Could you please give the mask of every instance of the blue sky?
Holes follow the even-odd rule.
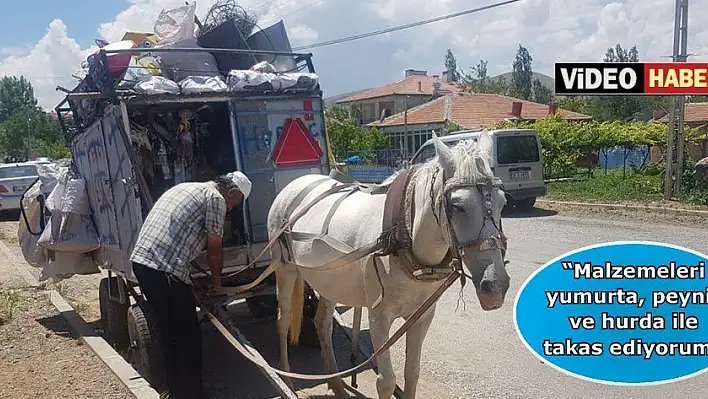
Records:
[[[92,1],[82,0],[26,0],[24,1],[3,1],[3,11],[0,15],[0,48],[11,48],[32,46],[40,40],[45,33],[50,22],[56,18],[62,19],[67,26],[68,35],[76,39],[82,47],[89,47],[95,38],[99,37],[97,30],[99,23],[112,20],[117,13],[129,6],[129,2],[125,0],[96,0]]]
[[[458,58],[458,67],[467,70],[481,59],[487,60],[490,75],[508,72],[519,44],[525,46],[533,57],[533,70],[552,76],[554,62],[601,61],[606,49],[619,43],[626,47],[637,45],[642,61],[666,61],[662,57],[671,53],[674,2],[669,0],[522,0],[516,3],[495,9],[380,36],[312,50],[316,69],[326,96],[378,86],[400,79],[408,68],[427,70],[431,74],[442,73],[445,50],[451,48]],[[126,30],[150,31],[161,9],[184,5],[184,0],[27,0],[23,1],[6,1],[0,19],[0,74],[25,75],[33,84],[41,105],[52,108],[62,96],[54,90],[57,85],[72,87],[76,82],[70,75],[80,68],[96,38],[120,39]],[[297,46],[349,36],[435,17],[491,4],[499,0],[238,0],[246,9],[256,10],[263,27],[284,19],[292,45]],[[697,54],[691,61],[708,61],[708,1],[692,1],[689,19],[689,51]],[[215,0],[197,0],[197,15],[203,17]]]

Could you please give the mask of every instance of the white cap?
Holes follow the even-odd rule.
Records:
[[[234,183],[243,194],[244,196],[244,200],[248,197],[251,191],[252,186],[251,182],[246,175],[239,171],[233,171],[235,172],[228,173],[225,177],[233,181]]]

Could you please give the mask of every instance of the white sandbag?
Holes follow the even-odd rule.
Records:
[[[279,75],[281,82],[281,89],[291,91],[309,91],[315,89],[319,81],[318,75],[309,73],[286,73]]]
[[[29,188],[26,193],[21,205],[24,209],[24,214],[27,220],[21,216],[18,225],[18,238],[22,253],[25,260],[30,266],[40,268],[46,266],[46,259],[44,256],[43,248],[38,245],[39,236],[31,233],[41,233],[41,205],[37,198],[41,191],[41,181],[38,181]]]
[[[43,268],[39,278],[40,283],[50,278],[57,280],[67,279],[75,275],[84,275],[100,273],[99,269],[91,254],[82,254],[55,252],[49,254],[47,265]]]
[[[23,256],[26,262],[30,265],[34,267],[40,268],[45,266],[47,261],[44,248],[38,245],[42,230],[41,226],[42,222],[42,205],[38,199],[39,195],[43,195],[46,203],[48,197],[57,185],[60,177],[65,176],[68,168],[55,164],[37,164],[37,171],[39,180],[32,185],[26,192],[21,204],[24,211],[24,216],[21,216],[18,225],[18,239]]]
[[[37,244],[47,249],[60,252],[83,253],[90,252],[100,247],[98,235],[90,217],[90,209],[84,179],[76,177],[67,180],[63,175],[47,200],[46,206],[52,214],[42,235],[38,239]]]
[[[67,181],[64,191],[59,212],[64,213],[74,213],[82,215],[90,215],[90,207],[86,190],[85,180],[81,178],[72,178]]]
[[[147,80],[137,83],[135,87],[136,91],[148,94],[179,94],[180,89],[177,83],[171,80],[161,76],[152,76]]]
[[[270,73],[263,73],[250,70],[230,70],[228,78],[228,86],[230,91],[279,91],[281,84],[278,75]]]
[[[90,216],[73,213],[53,212],[51,217],[37,243],[40,246],[46,249],[59,252],[80,253],[87,253],[95,250],[100,247],[98,236]]]
[[[188,93],[221,92],[227,92],[228,87],[221,76],[190,76],[180,82],[179,85],[183,93]]]

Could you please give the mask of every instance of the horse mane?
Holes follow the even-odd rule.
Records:
[[[460,179],[469,180],[476,182],[487,180],[494,177],[494,175],[489,164],[489,154],[473,140],[462,140],[451,148],[455,165],[455,176]],[[442,168],[437,155],[424,163],[415,167],[419,170],[425,178],[429,179]],[[406,169],[399,169],[380,183],[383,186],[390,185],[397,176],[406,171]]]
[[[455,165],[455,177],[459,179],[468,180],[479,182],[493,178],[494,175],[489,164],[489,158],[490,154],[473,140],[462,140],[454,146],[450,148],[453,156],[453,161]],[[436,156],[420,166],[422,171],[423,169],[429,177],[442,167],[437,156]]]

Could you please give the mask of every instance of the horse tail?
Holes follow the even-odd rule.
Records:
[[[291,299],[291,312],[290,335],[290,342],[294,345],[298,345],[301,330],[304,308],[304,284],[302,274],[298,271]]]

